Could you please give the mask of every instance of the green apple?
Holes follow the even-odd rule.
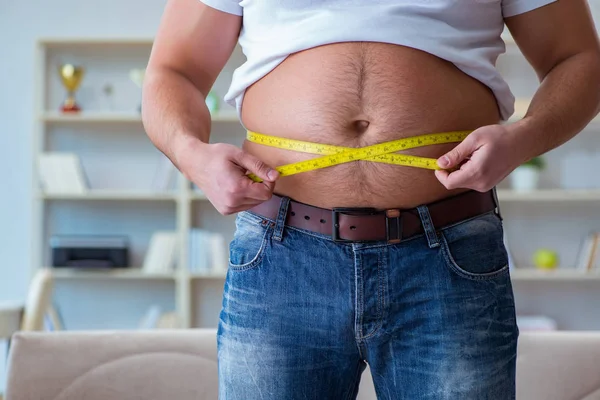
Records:
[[[537,268],[544,269],[555,269],[558,265],[558,255],[555,251],[548,249],[539,249],[534,253],[533,260],[534,264]]]
[[[219,110],[219,98],[215,92],[212,91],[211,90],[206,98],[206,104],[208,108],[211,115],[215,115]]]

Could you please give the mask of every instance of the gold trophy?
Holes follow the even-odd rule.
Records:
[[[63,84],[68,92],[67,97],[61,107],[61,112],[78,112],[82,110],[77,104],[75,100],[75,93],[81,82],[85,71],[83,67],[70,64],[64,64],[59,67],[59,73]]]

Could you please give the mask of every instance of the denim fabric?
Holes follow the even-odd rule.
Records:
[[[420,207],[419,214],[427,233],[395,244],[383,242],[340,244],[325,236],[283,225],[288,199],[284,199],[278,221],[272,221],[249,212],[238,213],[235,235],[230,247],[230,264],[226,280],[218,332],[220,400],[327,400],[355,399],[362,371],[369,364],[379,400],[507,400],[515,398],[515,364],[518,333],[506,251],[503,244],[502,221],[493,212],[435,231],[431,225],[427,208]]]

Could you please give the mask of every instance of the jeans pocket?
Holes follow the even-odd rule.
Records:
[[[493,279],[508,272],[508,256],[503,239],[503,228],[501,219],[495,213],[491,212],[458,224],[441,231],[441,249],[446,265],[455,273],[465,278],[477,280]]]
[[[229,247],[229,269],[238,271],[247,270],[254,268],[260,264],[274,226],[268,220],[248,212],[240,212],[236,218],[236,228],[234,236]]]

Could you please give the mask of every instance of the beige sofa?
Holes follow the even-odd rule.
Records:
[[[22,332],[15,335],[9,362],[9,374],[6,400],[105,400],[109,399],[172,400],[214,400],[218,398],[217,385],[216,340],[214,330],[183,330],[179,331],[118,332],[71,332],[49,333]],[[517,381],[518,400],[600,400],[600,333],[574,333],[522,334],[519,349]],[[359,400],[376,400],[372,384],[368,374],[364,374]]]

